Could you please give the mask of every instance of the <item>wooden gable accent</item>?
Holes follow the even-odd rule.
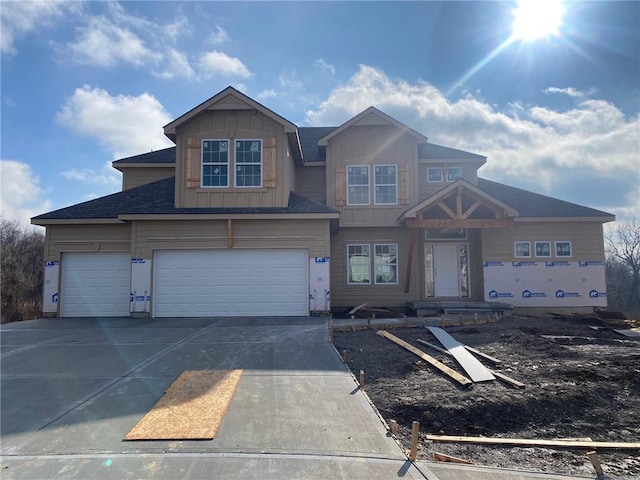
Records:
[[[195,138],[188,138],[187,142],[186,165],[186,184],[187,188],[196,188],[200,187],[201,181],[201,144],[199,139]]]
[[[461,179],[455,183],[404,213],[399,220],[411,228],[488,228],[507,227],[511,225],[514,217],[518,216],[519,212],[486,194],[473,185]]]

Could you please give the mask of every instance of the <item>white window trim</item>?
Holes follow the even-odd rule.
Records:
[[[534,244],[534,248],[533,252],[536,258],[552,258],[551,241],[535,241]],[[540,244],[548,244],[549,248],[549,255],[538,255],[537,252],[537,245]]]
[[[398,168],[397,164],[379,164],[373,165],[373,174],[372,178],[373,182],[374,205],[398,205]],[[395,187],[395,198],[394,202],[377,202],[377,196],[376,187],[381,186],[392,186],[392,184],[376,184],[375,167],[394,167],[396,180],[394,185]]]
[[[531,242],[529,241],[515,241],[514,244],[514,257],[517,258],[531,258]],[[527,244],[528,246],[529,255],[518,255],[518,247],[517,249],[518,244]]]
[[[348,206],[354,206],[371,205],[371,170],[369,165],[346,165],[346,198]],[[354,203],[350,202],[349,188],[350,186],[359,187],[363,187],[366,185],[349,185],[349,168],[356,168],[360,168],[365,167],[367,170],[367,174],[368,182],[366,186],[367,188],[367,203]]]
[[[442,167],[428,167],[427,170],[427,183],[442,183],[444,178],[443,175],[443,171]],[[429,172],[435,170],[439,171],[440,175],[440,180],[430,180],[430,177]]]
[[[460,167],[447,167],[446,172],[446,182],[451,183],[462,177],[462,168]],[[458,171],[459,175],[454,179],[453,180],[449,180],[449,171]]]
[[[236,138],[233,142],[234,147],[233,154],[233,163],[234,185],[235,188],[244,189],[251,189],[262,188],[264,181],[264,157],[263,159],[264,148],[263,139],[240,138]],[[237,184],[237,177],[238,179],[237,170],[237,166],[258,165],[258,163],[237,163],[237,147],[236,142],[240,141],[245,142],[252,142],[256,141],[260,143],[260,185],[241,186]]]
[[[377,243],[373,245],[373,268],[372,273],[374,284],[379,285],[398,285],[399,281],[399,276],[398,253],[398,245],[395,243]],[[377,260],[376,249],[377,246],[394,246],[396,251],[396,261],[395,265],[396,281],[394,282],[378,282],[376,273],[378,264]],[[382,265],[387,265],[386,263]]]
[[[349,285],[368,286],[372,284],[371,279],[372,275],[371,266],[371,244],[365,243],[351,243],[347,244],[346,251],[346,276],[347,284]],[[350,247],[363,247],[367,246],[369,250],[368,258],[369,276],[369,283],[357,282],[350,282],[350,269],[351,267],[349,251]]]
[[[557,241],[555,242],[554,243],[554,252],[556,257],[559,258],[571,258],[573,255],[572,241]],[[569,244],[569,255],[558,255],[558,244],[565,244],[565,243]]]
[[[231,160],[231,143],[230,139],[226,138],[207,138],[201,140],[200,151],[200,188],[211,188],[215,189],[224,188],[228,188],[230,184],[230,177],[232,169]],[[226,185],[204,185],[204,169],[205,165],[204,158],[204,142],[208,141],[212,142],[219,141],[227,141],[227,164],[215,163],[205,163],[209,166],[214,165],[227,165],[227,170]]]

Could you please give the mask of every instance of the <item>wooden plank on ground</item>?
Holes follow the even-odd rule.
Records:
[[[349,313],[349,315],[353,315],[354,314],[361,309],[367,306],[368,304],[369,303],[364,303],[360,305],[353,308]]]
[[[457,457],[445,454],[438,452],[433,452],[434,458],[436,461],[441,462],[445,462],[465,464],[473,464],[473,462]]]
[[[184,371],[167,390],[165,394],[125,437],[124,440],[209,440],[214,438],[227,410],[242,374],[242,370],[205,370],[201,371]]]
[[[467,350],[491,362],[497,364],[501,363],[501,360],[479,351],[467,345],[463,345]]]
[[[422,359],[443,373],[444,373],[459,383],[464,386],[471,385],[472,381],[427,354],[392,334],[383,330],[378,330],[377,334],[393,342],[409,351]]]
[[[496,378],[510,384],[515,388],[520,389],[527,387],[525,384],[494,370],[489,370]],[[449,351],[442,348],[429,342],[419,339],[415,340],[420,343],[430,347],[440,352],[448,355],[453,356]]]
[[[494,445],[505,445],[535,447],[551,447],[574,448],[605,449],[640,450],[640,442],[617,442],[595,441],[587,441],[559,439],[543,440],[545,439],[529,439],[507,438],[454,436],[438,435],[426,435],[427,440],[442,442],[470,443]]]
[[[495,380],[495,376],[470,353],[463,345],[442,329],[438,327],[426,327],[453,356],[460,365],[474,382],[478,382]]]

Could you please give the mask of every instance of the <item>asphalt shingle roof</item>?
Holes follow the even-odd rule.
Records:
[[[613,217],[612,214],[591,208],[550,197],[514,187],[481,178],[478,178],[478,187],[485,192],[519,211],[520,217]]]
[[[326,213],[337,213],[333,209],[290,191],[288,207],[238,208],[178,208],[174,207],[175,181],[175,176],[166,179],[88,201],[57,210],[34,217],[33,221],[43,220],[76,219],[97,219],[116,218],[122,214],[267,214]]]
[[[165,163],[170,164],[175,163],[176,151],[176,146],[133,156],[120,159],[113,162],[114,165],[122,163]]]

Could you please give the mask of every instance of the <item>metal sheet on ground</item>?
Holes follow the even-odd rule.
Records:
[[[473,382],[478,382],[495,380],[495,376],[474,357],[463,345],[442,329],[438,327],[427,327],[429,330],[452,355],[469,376]]]

